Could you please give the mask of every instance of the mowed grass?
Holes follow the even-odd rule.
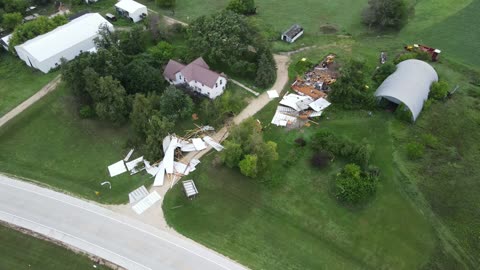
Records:
[[[57,73],[46,74],[28,67],[25,63],[18,58],[4,51],[0,51],[0,117],[15,107],[38,91],[55,77]]]
[[[262,184],[241,175],[237,170],[214,164],[216,153],[212,153],[202,161],[195,173],[188,177],[195,180],[200,193],[199,197],[191,201],[186,199],[179,184],[167,195],[163,205],[168,223],[181,233],[223,253],[253,269],[418,269],[426,263],[436,244],[433,231],[427,220],[401,193],[397,185],[400,176],[396,170],[392,158],[393,146],[390,134],[389,115],[377,114],[373,117],[368,117],[366,112],[329,112],[330,120],[322,120],[320,126],[313,126],[295,131],[287,131],[268,124],[276,106],[274,101],[256,117],[264,123],[266,139],[277,142],[280,159],[274,166],[274,184]],[[382,175],[377,196],[365,208],[352,210],[338,204],[330,193],[331,180],[344,162],[337,162],[325,170],[313,169],[307,162],[312,153],[307,144],[305,148],[297,148],[293,141],[299,137],[308,138],[319,129],[326,129],[355,140],[366,140],[376,146],[372,163],[380,167]],[[288,152],[294,147],[301,157],[297,163],[290,167],[285,167],[284,161],[290,158]]]
[[[123,203],[128,201],[128,192],[142,185],[150,185],[153,180],[142,172],[132,177],[127,173],[111,178],[108,173],[107,166],[123,159],[129,150],[126,146],[128,135],[128,128],[114,128],[110,124],[92,120],[80,120],[73,98],[62,83],[59,88],[0,129],[0,171],[30,179],[37,180],[42,183],[67,192],[104,203]],[[112,189],[99,185],[105,181],[111,181]],[[101,193],[96,196],[96,191]]]
[[[85,255],[77,254],[64,248],[47,241],[39,239],[0,225],[0,269],[13,269],[17,270],[28,269],[47,269],[51,270],[70,269],[74,270],[93,269],[93,265],[96,264],[98,269],[110,269],[106,267],[98,265],[92,261]]]

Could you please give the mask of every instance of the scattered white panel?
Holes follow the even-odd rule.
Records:
[[[128,153],[124,159],[125,162],[127,162],[130,158],[134,151],[133,147]]]
[[[191,143],[181,146],[181,151],[186,152],[190,152],[197,151],[197,149],[196,149],[194,144],[192,143]]]
[[[208,144],[213,147],[216,151],[221,151],[225,148],[222,145],[214,141],[211,137],[207,136],[203,137],[203,140]]]
[[[149,195],[148,191],[145,186],[142,186],[129,193],[129,203],[132,204],[137,202]]]
[[[158,172],[160,169],[158,165],[152,166],[149,164],[151,163],[146,160],[144,160],[145,168],[148,174],[153,175],[151,176],[155,176]]]
[[[189,164],[193,166],[194,167],[195,167],[199,164],[201,163],[200,160],[193,158],[194,159],[190,160]]]
[[[154,204],[161,199],[160,195],[155,191],[154,191],[140,201],[131,208],[138,214],[141,214],[149,208]]]
[[[267,94],[270,99],[278,98],[279,96],[278,92],[275,90],[271,90],[267,91]]]
[[[311,117],[318,117],[322,115],[323,111],[318,111],[320,112],[313,112],[308,116]]]
[[[210,126],[203,126],[201,129],[201,131],[205,131],[203,132],[208,131],[214,131],[215,130],[214,127]]]
[[[199,193],[197,189],[193,180],[185,180],[187,181],[183,181],[182,183],[187,197],[190,197],[198,194]]]
[[[138,158],[126,163],[125,164],[127,168],[127,170],[132,171],[139,163],[143,162],[143,156],[142,156]]]
[[[320,98],[315,101],[309,104],[309,107],[318,112],[321,111],[322,111],[327,108],[327,107],[331,105],[331,103],[327,101],[327,100],[323,98]]]
[[[154,186],[163,186],[164,182],[165,174],[165,168],[163,162],[163,161],[158,165],[159,170],[156,175],[155,178],[153,185]]]
[[[200,151],[207,148],[207,147],[204,141],[203,142],[201,138],[196,138],[192,139],[192,142],[195,147],[197,151]]]
[[[294,123],[298,120],[296,119],[298,118],[284,114],[278,111],[277,110],[271,122],[273,124],[279,126],[286,126],[290,121],[290,123]]]
[[[294,94],[289,94],[284,96],[280,102],[280,104],[295,109],[296,111],[300,111],[306,109],[311,102],[313,102],[312,98],[308,96],[302,96]]]
[[[174,162],[174,168],[175,172],[179,174],[188,175],[190,171],[188,165],[180,162]]]
[[[113,177],[117,175],[121,174],[127,171],[127,170],[125,167],[124,161],[122,160],[108,166],[108,170],[110,174],[111,177]]]
[[[172,137],[172,139],[165,154],[163,162],[164,164],[166,173],[170,173],[169,174],[173,173],[174,161],[174,154],[175,148],[176,148],[178,143],[178,139],[176,137]]]
[[[165,154],[167,150],[169,145],[170,145],[171,139],[171,135],[167,135],[163,140],[162,145],[163,147],[163,151]]]

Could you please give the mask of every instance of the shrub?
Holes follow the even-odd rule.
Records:
[[[424,145],[421,144],[416,142],[411,142],[413,143],[408,143],[406,147],[407,153],[408,158],[411,160],[416,160],[423,157],[425,149]]]
[[[396,71],[396,66],[392,63],[386,63],[382,65],[381,65],[376,71],[372,79],[374,79],[372,80],[378,84],[381,84],[386,78],[394,72]]]
[[[331,154],[327,152],[323,151],[322,151],[314,154],[310,160],[311,165],[314,167],[322,169],[328,166],[332,158]]]
[[[227,6],[226,9],[240,14],[247,15],[252,15],[256,13],[256,9],[255,5],[254,0],[231,0]]]
[[[95,116],[95,112],[94,110],[91,106],[87,105],[80,107],[79,114],[80,118],[84,119],[93,118]]]
[[[430,55],[426,52],[420,51],[412,51],[414,52],[410,52],[404,53],[397,57],[394,61],[395,64],[397,64],[403,61],[411,59],[416,59],[424,61],[427,61],[431,59]]]
[[[378,170],[374,170],[362,171],[359,165],[353,164],[347,164],[340,173],[338,173],[335,179],[335,197],[342,202],[353,204],[357,204],[365,201],[375,194],[376,190],[376,186],[378,181]]]
[[[444,99],[447,95],[449,86],[447,82],[443,81],[438,81],[440,82],[435,82],[431,85],[429,95],[429,97],[435,99],[435,100],[439,100]]]
[[[363,23],[368,26],[376,28],[380,30],[394,29],[397,30],[401,29],[408,21],[408,8],[406,2],[403,0],[369,0],[368,7],[364,9],[363,14]]]
[[[296,145],[301,146],[299,147],[304,147],[306,144],[305,138],[304,140],[302,137],[300,137],[296,139],[295,140]]]
[[[409,110],[403,103],[399,105],[395,111],[395,115],[399,120],[411,123],[413,122],[413,116],[410,110]]]
[[[314,67],[314,63],[306,59],[305,60],[301,59],[294,65],[294,68],[296,75],[301,75],[301,76],[306,72],[310,70]]]
[[[439,142],[438,138],[433,135],[429,133],[428,134],[424,134],[421,136],[422,142],[424,145],[430,148],[434,148],[438,147],[439,143]]]

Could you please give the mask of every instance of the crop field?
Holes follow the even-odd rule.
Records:
[[[24,62],[17,59],[6,52],[0,52],[0,116],[2,116],[38,91],[55,77],[57,73],[47,74],[43,74],[42,72],[29,68]]]
[[[74,270],[93,269],[94,262],[84,255],[77,254],[47,241],[35,238],[12,229],[0,225],[0,269],[14,269],[18,270],[29,269],[41,269],[58,270],[67,268]],[[110,269],[104,266],[96,265],[97,269]]]

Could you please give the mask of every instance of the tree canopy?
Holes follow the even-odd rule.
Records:
[[[227,6],[226,9],[240,14],[247,15],[251,15],[256,13],[256,9],[255,2],[254,0],[231,0]]]
[[[155,0],[155,3],[159,6],[165,8],[171,8],[175,7],[176,3],[176,0]]]
[[[399,30],[407,23],[408,19],[408,12],[409,12],[407,4],[405,0],[369,0],[368,5],[363,12],[363,23],[370,27],[376,28],[380,30],[386,30],[390,29]]]
[[[378,171],[363,171],[358,165],[350,163],[345,166],[340,173],[338,173],[335,179],[335,196],[342,202],[350,204],[356,204],[367,201],[371,196],[375,194],[376,190],[376,186],[378,181]]]
[[[2,19],[2,25],[5,30],[10,31],[14,30],[16,26],[22,23],[23,18],[22,14],[18,12],[13,12],[15,13],[7,13],[3,14]]]

